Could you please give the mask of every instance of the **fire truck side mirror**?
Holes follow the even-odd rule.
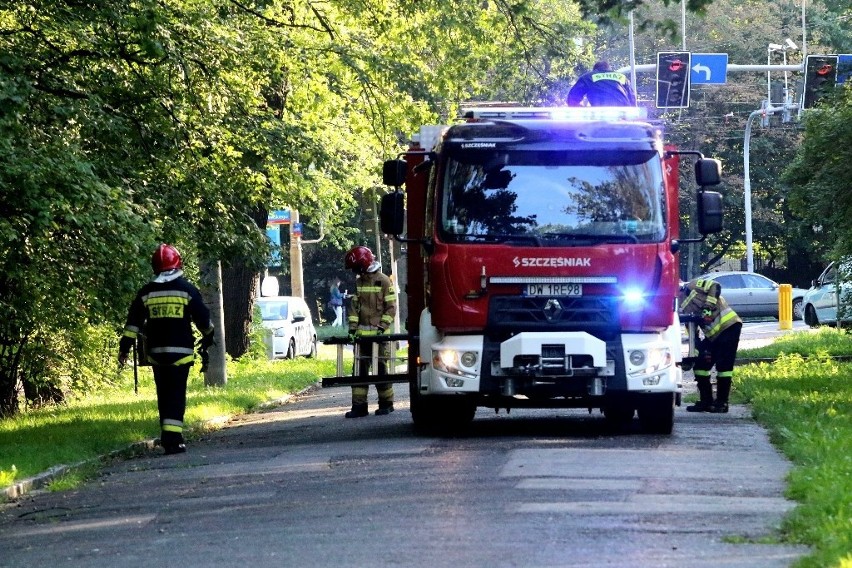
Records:
[[[721,181],[721,164],[719,160],[706,158],[702,158],[696,161],[695,171],[696,181],[699,186],[718,185]]]
[[[720,232],[723,228],[723,211],[722,196],[719,192],[709,191],[700,191],[698,194],[698,226],[699,232],[703,235],[711,234]]]
[[[383,195],[380,204],[380,228],[383,233],[396,236],[402,234],[404,227],[404,193],[397,191]]]
[[[383,165],[383,182],[385,185],[397,188],[402,186],[405,181],[407,170],[407,163],[403,160],[386,160]]]

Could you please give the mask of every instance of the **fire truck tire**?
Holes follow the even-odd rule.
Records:
[[[671,434],[674,424],[674,409],[675,397],[674,393],[656,393],[640,395],[638,407],[638,413],[640,424],[645,432],[655,434],[662,434],[666,435]]]

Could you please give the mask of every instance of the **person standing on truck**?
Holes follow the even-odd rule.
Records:
[[[381,272],[381,266],[370,249],[364,246],[356,246],[345,255],[345,268],[356,273],[356,293],[351,299],[351,309],[348,315],[348,325],[350,338],[355,342],[359,337],[382,335],[392,326],[397,308],[397,295],[391,280]],[[352,386],[352,409],[344,415],[347,419],[368,416],[368,386]],[[375,413],[378,417],[394,411],[393,403],[394,395],[392,383],[375,383],[378,396],[378,408]],[[389,356],[389,349],[387,343],[383,343],[380,349],[377,375],[386,375],[386,361]],[[370,358],[362,357],[359,363],[358,374],[365,375],[370,373]]]
[[[183,434],[188,374],[195,357],[194,348],[193,322],[202,335],[199,344],[203,360],[207,349],[213,344],[214,330],[209,311],[196,287],[183,277],[181,255],[174,246],[165,243],[158,246],[150,260],[155,277],[139,290],[130,306],[125,328],[119,344],[118,362],[121,368],[125,365],[132,346],[139,336],[145,337],[145,353],[140,355],[152,366],[156,388],[161,431],[160,442],[166,455],[186,452]]]
[[[636,106],[635,94],[627,76],[622,73],[612,70],[609,63],[605,59],[595,63],[592,71],[582,74],[569,92],[567,102],[568,106],[580,106],[584,97],[591,106]]]
[[[708,279],[698,279],[685,284],[681,287],[679,295],[679,310],[685,318],[696,322],[702,331],[703,339],[697,343],[698,357],[693,369],[700,399],[697,403],[686,407],[687,412],[727,413],[735,360],[742,327],[742,320],[726,302],[721,294],[721,286],[718,282]],[[714,401],[710,374],[714,364],[716,368],[716,397]]]

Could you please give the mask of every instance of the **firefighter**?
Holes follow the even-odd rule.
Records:
[[[139,290],[129,309],[126,325],[120,341],[118,361],[122,367],[126,364],[129,352],[138,336],[145,339],[145,354],[140,354],[153,369],[161,429],[160,442],[166,455],[186,452],[183,434],[188,372],[195,358],[192,324],[203,334],[198,344],[204,360],[207,350],[213,343],[214,331],[209,312],[198,289],[183,277],[181,254],[173,245],[160,244],[154,252],[151,261],[154,278]]]
[[[686,411],[693,412],[727,413],[735,359],[742,327],[742,320],[727,303],[721,295],[721,286],[718,282],[708,279],[698,279],[685,284],[681,287],[679,297],[679,309],[686,319],[692,318],[698,323],[704,338],[697,343],[698,356],[693,369],[700,399],[696,404],[687,406]],[[710,372],[715,364],[716,370],[716,398],[713,397]]]
[[[585,96],[591,106],[636,106],[636,100],[634,91],[626,75],[611,69],[610,64],[603,60],[595,63],[592,71],[582,74],[569,92],[567,102],[568,106],[579,106]]]
[[[356,293],[351,300],[351,308],[347,319],[350,338],[355,342],[359,337],[380,335],[386,333],[393,323],[397,308],[397,295],[391,280],[381,272],[381,266],[370,249],[364,246],[356,246],[345,255],[345,268],[356,273]],[[368,386],[352,386],[352,409],[345,414],[346,418],[365,417],[368,413]],[[375,383],[378,394],[378,408],[375,413],[378,417],[394,411],[393,402],[394,393],[392,383]],[[386,361],[389,356],[389,349],[387,343],[382,343],[380,349],[380,360],[377,371],[378,376],[386,374]],[[359,374],[364,375],[369,374],[370,362],[368,358],[362,357],[359,364]]]

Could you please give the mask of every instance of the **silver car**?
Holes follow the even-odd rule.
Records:
[[[698,278],[703,279],[711,279],[717,281],[722,287],[722,296],[735,312],[742,317],[779,317],[779,284],[763,275],[742,271],[711,272]],[[793,287],[792,292],[792,313],[793,319],[803,319],[803,300],[806,290]]]
[[[309,357],[315,357],[317,350],[317,333],[312,320],[312,316],[305,301],[301,297],[283,296],[271,296],[258,298],[257,303],[261,313],[263,327],[270,331],[266,338],[267,350],[271,359],[284,358],[290,359],[302,355]]]
[[[842,274],[838,275],[838,267],[837,263],[831,263],[813,283],[804,298],[804,322],[813,328],[822,325],[836,325],[838,320],[838,303],[842,296],[840,322],[847,322],[852,320],[852,283],[850,279],[852,266],[847,267],[845,261],[841,266]],[[837,281],[841,281],[840,289],[843,294],[838,293]]]

